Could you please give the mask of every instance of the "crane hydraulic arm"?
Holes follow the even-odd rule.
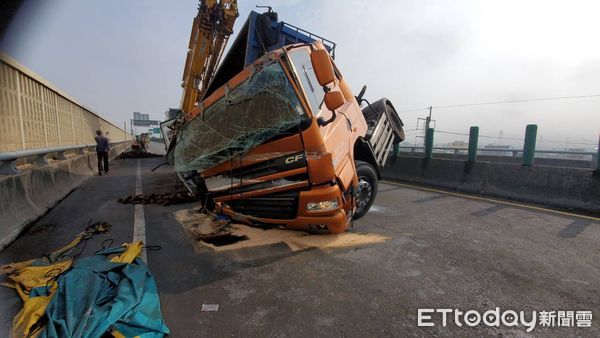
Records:
[[[183,92],[180,107],[184,113],[188,114],[203,97],[214,75],[229,37],[232,33],[235,21],[238,15],[237,0],[200,0],[197,16],[194,18],[190,37],[189,46],[182,81]]]

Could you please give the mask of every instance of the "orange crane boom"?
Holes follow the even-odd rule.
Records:
[[[233,32],[233,27],[236,19],[239,15],[236,0],[200,0],[197,15],[193,21],[186,61],[182,81],[183,92],[181,102],[181,108],[187,115],[203,97],[214,75],[229,37]]]

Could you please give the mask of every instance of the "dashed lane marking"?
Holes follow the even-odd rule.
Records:
[[[144,211],[144,206],[141,204],[134,204],[134,219],[133,240],[134,242],[138,241],[142,241],[145,246],[146,240],[145,218]],[[135,194],[138,195],[142,194],[142,185],[141,164],[139,160],[137,162],[137,169],[135,189]],[[146,248],[142,248],[140,255],[143,260],[147,262]]]

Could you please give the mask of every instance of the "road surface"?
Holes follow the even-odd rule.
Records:
[[[304,250],[292,249],[282,242],[234,250],[216,251],[198,246],[173,215],[177,211],[193,208],[194,203],[166,206],[144,205],[141,225],[132,205],[117,204],[117,198],[134,194],[138,164],[141,172],[141,188],[145,194],[172,190],[178,183],[167,166],[151,172],[163,158],[138,160],[117,160],[108,175],[91,178],[40,219],[23,235],[0,254],[0,264],[38,257],[66,244],[92,220],[112,223],[111,233],[96,236],[87,244],[84,254],[93,254],[108,237],[116,244],[130,241],[142,231],[148,245],[160,246],[161,250],[147,251],[147,261],[157,281],[164,317],[173,337],[230,336],[278,337],[283,336],[499,336],[600,336],[600,224],[597,219],[483,199],[479,199],[392,183],[381,183],[374,208],[350,230],[350,234],[377,235],[378,241],[356,245],[326,246]],[[592,328],[538,328],[530,334],[522,327],[457,326],[450,320],[445,328],[436,316],[433,327],[417,327],[418,308],[445,308],[484,311],[498,307],[502,310],[531,311],[589,310],[593,312]],[[20,303],[13,290],[0,287],[0,336],[6,336]],[[218,312],[201,312],[202,304],[219,304]],[[307,241],[319,241],[308,236]]]

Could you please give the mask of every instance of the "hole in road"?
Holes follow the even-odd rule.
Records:
[[[239,236],[235,235],[228,235],[226,236],[221,236],[209,238],[202,239],[201,241],[218,247],[232,244],[249,239],[246,235]]]

